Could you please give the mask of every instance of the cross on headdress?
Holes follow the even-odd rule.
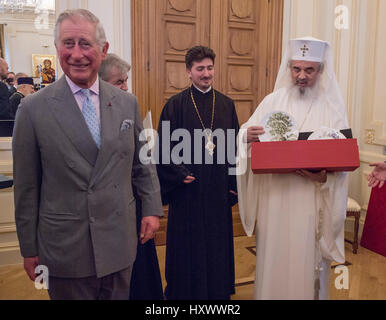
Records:
[[[302,56],[305,57],[307,51],[309,51],[309,49],[304,43],[304,47],[300,48],[300,49],[302,52]]]

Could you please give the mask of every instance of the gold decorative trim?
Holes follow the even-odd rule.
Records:
[[[365,143],[370,145],[374,145],[375,143],[375,130],[373,129],[366,129],[365,132]]]

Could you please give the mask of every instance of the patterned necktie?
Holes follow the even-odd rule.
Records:
[[[81,90],[82,94],[87,98],[83,101],[82,112],[88,127],[93,138],[98,148],[99,149],[100,149],[101,143],[100,131],[98,117],[97,119],[96,109],[90,97],[90,90],[88,89],[83,89]]]

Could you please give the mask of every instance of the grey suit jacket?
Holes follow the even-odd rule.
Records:
[[[159,184],[154,166],[141,164],[138,153],[143,145],[139,140],[142,124],[136,99],[133,95],[124,92],[101,80],[100,83],[101,139],[102,145],[100,150],[96,147],[86,123],[64,76],[54,84],[24,99],[18,110],[13,139],[15,215],[18,236],[21,252],[24,257],[39,256],[39,263],[49,268],[50,276],[63,277],[84,277],[95,275],[101,277],[128,267],[135,260],[137,241],[135,203],[132,190],[132,182],[142,201],[142,216],[152,215],[163,216]]]

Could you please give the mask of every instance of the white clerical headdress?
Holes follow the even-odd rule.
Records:
[[[291,60],[297,60],[317,62],[323,62],[324,60],[325,52],[327,44],[326,42],[310,37],[303,38],[293,39],[289,42],[291,53]]]
[[[340,91],[334,70],[333,57],[332,50],[328,42],[323,41],[312,37],[305,37],[290,40],[283,56],[274,89],[276,91],[282,88],[290,88],[293,86],[291,78],[291,74],[289,66],[292,60],[313,61],[323,63],[324,67],[322,72],[318,81],[323,89],[327,99],[334,105],[336,112],[347,118],[347,115],[344,101]]]

